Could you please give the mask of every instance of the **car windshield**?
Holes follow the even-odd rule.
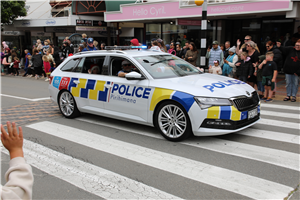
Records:
[[[148,56],[143,56],[135,57],[135,58],[151,75],[154,79],[167,78],[178,77],[190,75],[197,74],[201,73],[197,68],[185,61],[173,55],[152,55]]]

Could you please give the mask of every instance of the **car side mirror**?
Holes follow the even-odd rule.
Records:
[[[144,77],[139,73],[137,72],[132,71],[134,72],[131,72],[125,75],[125,78],[128,80],[143,80],[146,78]]]

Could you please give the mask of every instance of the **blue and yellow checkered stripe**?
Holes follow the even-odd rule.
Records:
[[[108,88],[105,87],[106,81],[102,81],[96,80],[72,78],[68,87],[68,89],[72,94],[74,97],[78,97],[95,100],[102,101],[106,102],[107,100]],[[78,85],[74,83],[74,81],[79,81]],[[107,84],[110,84],[110,82],[107,82]]]
[[[208,108],[207,117],[209,119],[222,119],[226,120],[238,121],[242,120],[247,119],[248,115],[248,111],[241,112],[237,110],[234,106],[215,106]],[[258,106],[258,114],[260,111],[260,106]]]

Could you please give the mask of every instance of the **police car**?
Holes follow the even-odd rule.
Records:
[[[192,65],[185,61],[171,54],[146,50],[123,50],[128,47],[118,47],[122,50],[115,49],[84,52],[78,53],[68,58],[51,73],[49,88],[51,99],[57,103],[62,114],[68,118],[78,117],[82,113],[89,113],[146,125],[155,126],[165,138],[171,141],[179,141],[189,137],[192,133],[196,136],[210,136],[226,134],[242,130],[256,123],[260,118],[260,100],[255,90],[247,84],[241,81],[223,76],[203,73]],[[122,63],[130,63],[131,68],[124,77],[118,77],[119,72],[125,69]]]

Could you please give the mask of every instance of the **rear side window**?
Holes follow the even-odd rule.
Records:
[[[106,68],[104,67],[103,69],[103,65],[105,58],[105,56],[98,56],[96,57],[86,57],[84,61],[85,62],[81,62],[82,64],[82,73],[96,74],[107,75],[108,75],[108,72]],[[95,69],[97,70],[94,70]]]
[[[72,59],[64,65],[61,69],[63,71],[72,72],[76,67],[78,63],[78,60],[80,59]]]

